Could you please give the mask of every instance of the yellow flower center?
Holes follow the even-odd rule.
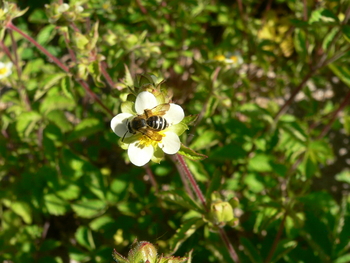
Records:
[[[221,55],[218,55],[214,57],[214,60],[220,61],[224,61],[225,60],[225,56]]]
[[[4,75],[8,72],[8,68],[4,67],[2,68],[0,68],[0,75]]]
[[[234,62],[232,63],[237,63],[238,61],[238,57],[236,56],[231,56],[230,59]]]

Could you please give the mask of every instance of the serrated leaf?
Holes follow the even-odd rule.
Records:
[[[20,114],[17,118],[16,129],[20,136],[27,137],[31,134],[35,127],[35,126],[41,119],[42,118],[40,114],[34,111],[29,111],[31,112],[25,112]]]
[[[99,61],[95,61],[91,63],[90,63],[88,67],[87,66],[88,71],[92,77],[96,86],[99,87],[104,87],[105,85],[101,80],[101,72],[100,65]]]
[[[77,202],[71,206],[73,207],[72,208],[78,216],[85,218],[92,218],[104,213],[104,212],[106,208],[106,204],[104,201],[95,199],[93,200],[85,200]]]
[[[88,249],[88,250],[92,250],[95,249],[95,246],[92,233],[90,229],[85,226],[79,226],[75,234],[76,241],[82,246]]]
[[[175,253],[178,249],[192,234],[196,232],[196,230],[204,224],[204,220],[197,218],[193,218],[181,225],[181,226],[177,231],[176,233],[169,241],[170,246],[172,250],[172,253]]]
[[[190,159],[195,161],[202,160],[208,157],[204,155],[196,152],[193,150],[187,147],[182,144],[181,143],[181,147],[179,151],[178,150],[178,154],[180,154]]]
[[[73,200],[79,197],[81,190],[79,186],[72,184],[68,184],[64,189],[57,191],[57,195],[65,200]]]
[[[190,197],[188,195],[186,192],[179,190],[175,190],[177,191],[168,191],[160,192],[159,195],[162,199],[166,200],[179,205],[188,209],[191,209],[199,212],[203,212],[203,208],[200,207],[199,204]]]
[[[30,224],[32,223],[32,219],[31,212],[32,214],[31,208],[28,203],[26,203],[21,201],[17,201],[12,203],[11,204],[11,208],[13,212],[20,216],[25,223]]]
[[[75,107],[75,103],[72,99],[59,95],[55,94],[57,95],[48,96],[44,99],[40,107],[40,112],[46,115],[47,114],[51,111],[56,110],[66,110],[70,111],[71,110]]]
[[[49,24],[40,30],[39,34],[37,35],[36,39],[38,43],[44,46],[56,36],[54,35],[56,35],[54,31],[56,27],[55,25]]]
[[[34,96],[34,101],[36,101],[40,99],[44,94],[46,94],[51,87],[58,83],[58,81],[68,75],[65,73],[54,73],[56,74],[49,75],[43,80],[41,84],[43,87],[37,90]]]
[[[53,215],[62,215],[66,213],[67,211],[67,202],[53,194],[48,194],[44,196],[45,205],[49,213]]]
[[[89,227],[90,226],[92,230],[97,231],[104,227],[105,226],[110,224],[114,224],[115,221],[116,220],[111,217],[107,215],[103,215],[103,216],[97,218],[93,220],[89,223]]]
[[[71,141],[79,139],[83,137],[86,137],[96,133],[104,129],[104,125],[103,124],[100,120],[93,118],[89,118],[82,120],[74,129],[69,135],[67,139],[69,141]]]
[[[70,131],[73,127],[72,123],[69,122],[66,116],[63,111],[59,110],[52,110],[47,114],[46,118],[56,125],[61,131],[63,133]]]

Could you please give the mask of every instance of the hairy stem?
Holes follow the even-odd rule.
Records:
[[[10,22],[9,22],[7,26],[7,28],[12,30],[18,33],[34,45],[58,66],[64,71],[68,74],[71,74],[69,68],[65,65],[57,58],[54,56],[42,46],[35,40],[31,37],[22,31]],[[80,79],[76,79],[76,80],[85,90],[88,94],[90,96],[108,113],[112,116],[114,116],[113,112],[104,105],[103,103],[95,93],[91,90],[89,86],[84,80]]]
[[[220,236],[224,243],[231,257],[234,262],[239,263],[240,261],[236,252],[229,240],[227,235],[224,229],[220,228],[219,231]]]
[[[190,183],[196,195],[201,202],[205,211],[209,211],[208,210],[205,198],[196,181],[190,170],[188,168],[183,156],[179,154],[176,155],[178,161],[181,166],[181,167]]]

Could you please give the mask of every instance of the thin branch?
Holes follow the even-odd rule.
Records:
[[[311,78],[315,71],[316,70],[310,70],[309,72],[303,79],[297,87],[296,90],[295,88],[290,96],[290,97],[284,104],[274,118],[275,121],[277,121],[280,117],[282,115],[286,112],[288,108],[293,101],[295,97],[301,90],[309,79]]]
[[[277,233],[271,248],[267,257],[265,261],[263,262],[267,263],[271,262],[271,260],[276,250],[278,244],[280,240],[284,229],[285,223],[287,216],[287,212],[285,212],[283,218],[281,222]]]
[[[319,135],[318,137],[317,135],[317,139],[320,139],[326,135],[326,134],[330,129],[332,125],[337,118],[338,114],[344,109],[344,107],[350,103],[350,92],[348,92],[345,98],[342,102],[338,109],[335,111],[333,113],[329,121],[325,127],[324,127]]]
[[[18,33],[33,44],[43,53],[48,57],[58,66],[64,71],[68,74],[70,74],[70,71],[68,67],[62,63],[59,59],[54,56],[36,41],[31,37],[22,31],[10,22],[9,22],[7,26],[10,29],[17,32]],[[85,90],[90,96],[92,98],[108,113],[112,116],[114,116],[113,112],[103,104],[103,103],[95,93],[91,90],[89,86],[84,80],[80,79],[76,79],[76,80]]]
[[[228,238],[228,237],[224,229],[220,228],[219,231],[220,236],[224,243],[232,259],[235,263],[239,263],[240,261],[236,252]]]
[[[201,202],[205,211],[208,211],[208,209],[205,198],[196,181],[188,167],[185,161],[183,156],[179,154],[177,154],[176,157],[181,166],[181,168],[187,177],[188,181],[189,180],[192,187],[196,195]]]

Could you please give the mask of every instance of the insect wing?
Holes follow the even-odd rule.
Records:
[[[149,110],[145,110],[145,114],[146,118],[149,118],[153,116],[160,116],[165,115],[165,114],[170,108],[170,104],[168,103],[164,103],[166,104],[161,104]]]
[[[140,132],[148,137],[154,141],[161,141],[162,139],[162,135],[161,135],[154,131],[146,128],[144,129],[140,129]]]

